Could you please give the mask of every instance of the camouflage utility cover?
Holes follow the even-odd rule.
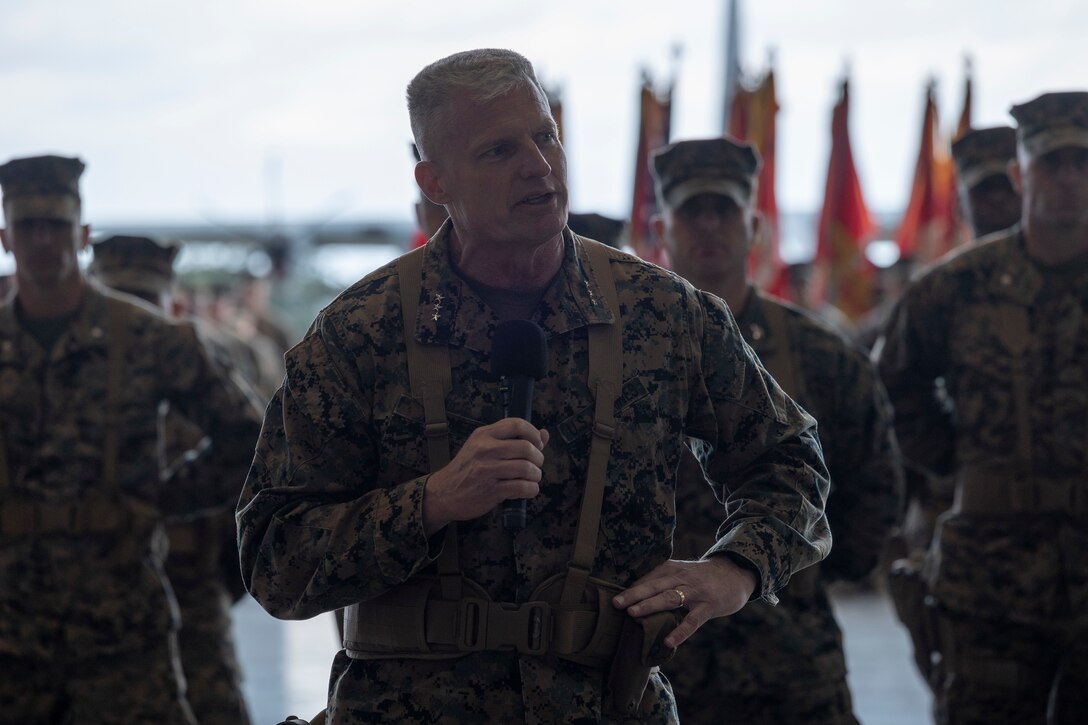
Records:
[[[1044,270],[1028,257],[1019,228],[1010,229],[949,257],[914,281],[897,306],[887,329],[878,367],[895,409],[897,432],[905,457],[937,474],[987,470],[994,486],[1009,481],[1024,488],[1030,476],[1044,486],[1065,486],[1085,501],[1088,442],[1088,325],[1083,324],[1088,300],[1088,268],[1082,263]],[[1072,496],[1067,509],[1045,515],[1013,512],[1003,516],[947,514],[939,525],[930,575],[934,594],[952,610],[1035,625],[1088,612],[1088,534],[1083,525],[1083,503],[1078,521]],[[1018,376],[1024,386],[1026,428],[1021,432],[1016,397]],[[1019,315],[1025,320],[1026,336],[1010,335],[1008,321]]]
[[[992,176],[1006,176],[1008,164],[1016,158],[1016,131],[1009,125],[989,128],[969,130],[955,140],[951,146],[952,155],[959,181],[966,189],[971,189]]]
[[[5,514],[0,543],[0,653],[51,661],[69,651],[89,656],[139,651],[172,628],[173,613],[162,576],[163,541],[155,512],[181,516],[235,500],[259,431],[259,413],[242,391],[217,373],[190,325],[173,324],[141,304],[87,282],[80,310],[49,355],[18,322],[13,301],[0,306],[0,430],[6,449],[11,485],[0,488],[0,514]],[[126,308],[127,339],[120,404],[119,508],[137,501],[153,513],[149,527],[122,528],[108,534],[59,533],[10,536],[8,514],[15,502],[39,502],[43,508],[75,506],[111,493],[101,482],[107,414],[108,351],[112,335],[106,322],[109,300]],[[204,459],[225,475],[204,478],[188,467],[166,482],[159,481],[158,409],[165,398],[212,439]]]
[[[897,518],[902,494],[902,469],[887,396],[867,355],[832,328],[801,309],[752,289],[737,323],[744,337],[773,372],[777,367],[770,362],[779,356],[792,355],[796,384],[782,378],[780,382],[804,409],[818,419],[820,440],[832,481],[826,512],[834,538],[834,549],[820,565],[798,573],[780,594],[778,607],[755,601],[734,615],[706,623],[664,668],[676,691],[682,722],[707,703],[697,722],[712,722],[716,693],[739,695],[775,694],[781,699],[846,677],[840,632],[826,594],[825,583],[837,580],[859,580],[877,566],[879,554]],[[673,553],[676,558],[698,558],[714,543],[720,518],[711,490],[700,486],[678,486],[677,512],[678,524]],[[703,479],[691,456],[681,466],[681,478]],[[714,487],[720,497],[731,495],[728,481]],[[782,315],[769,315],[771,306],[779,308]]]
[[[424,537],[421,501],[428,468],[422,404],[409,394],[397,267],[390,263],[352,286],[320,314],[306,338],[287,354],[287,378],[272,401],[238,514],[243,574],[251,592],[269,612],[282,617],[307,617],[374,597],[431,567],[443,537]],[[616,405],[618,437],[612,444],[594,575],[623,585],[670,558],[674,518],[675,472],[688,434],[717,447],[708,464],[715,479],[732,483],[720,538],[711,551],[732,552],[752,562],[761,574],[755,594],[769,600],[794,571],[824,557],[830,542],[821,507],[828,483],[810,418],[790,401],[757,363],[721,300],[698,292],[680,278],[613,249],[609,252],[624,321],[623,384]],[[534,317],[548,336],[548,374],[535,385],[533,423],[550,431],[539,496],[528,502],[528,527],[512,537],[492,515],[459,524],[461,568],[496,601],[523,601],[545,578],[563,571],[571,556],[586,471],[594,405],[587,379],[587,325],[615,323],[585,254],[588,241],[567,235],[563,264]],[[447,661],[337,659],[332,688],[331,721],[462,721],[504,717],[531,723],[601,719],[601,673],[549,658],[483,651]],[[448,239],[439,233],[425,249],[419,314],[412,333],[424,344],[449,344],[453,381],[446,403],[454,453],[474,429],[504,417],[498,381],[489,375],[492,332],[499,320],[449,265]],[[644,701],[648,721],[669,722],[675,717],[667,684],[654,674]]]

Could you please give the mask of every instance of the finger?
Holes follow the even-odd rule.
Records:
[[[540,443],[541,436],[539,430],[529,422],[523,419],[514,417],[507,417],[492,424],[491,429],[492,435],[498,439],[521,439],[531,442],[534,446],[543,447]]]
[[[697,607],[689,612],[675,629],[666,636],[663,642],[665,646],[674,649],[678,647],[695,633],[706,621],[706,617],[702,615],[703,608]]]
[[[631,615],[637,617],[658,612],[677,609],[681,602],[680,595],[676,592],[675,585],[671,577],[664,577],[659,575],[651,579],[647,579],[620,593],[613,599],[613,603],[621,609],[625,607]]]
[[[629,587],[614,598],[613,602],[616,607],[623,608],[635,603],[650,598],[664,590],[673,588],[680,582],[671,561],[666,561],[633,583]]]
[[[540,493],[539,483],[531,480],[519,479],[503,481],[496,489],[500,494],[502,501],[514,499],[532,499]]]

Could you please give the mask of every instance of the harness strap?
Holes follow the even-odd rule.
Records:
[[[998,317],[999,321],[998,333],[1004,338],[1004,343],[1009,351],[1012,365],[1012,388],[1017,428],[1017,440],[1016,449],[1020,476],[1028,480],[1032,478],[1032,452],[1031,407],[1029,395],[1029,379],[1026,351],[1030,341],[1027,310],[1021,306],[1005,305],[1002,312]]]
[[[786,312],[784,306],[756,295],[766,316],[769,333],[768,337],[775,342],[775,347],[765,351],[759,351],[760,359],[767,370],[789,396],[795,400],[805,396],[803,379],[797,368]]]
[[[584,243],[592,274],[600,286],[606,302],[615,319],[614,323],[593,325],[588,328],[588,383],[594,391],[595,403],[594,421],[586,481],[572,559],[569,565],[560,602],[566,606],[580,602],[595,558],[611,443],[617,436],[615,421],[615,402],[622,385],[622,336],[623,326],[608,249],[605,245],[597,243]]]
[[[423,345],[417,339],[415,333],[421,290],[422,265],[426,247],[421,247],[401,257],[397,262],[398,276],[401,288],[401,302],[409,381],[413,396],[421,400],[424,408],[426,440],[429,466],[432,473],[445,466],[450,460],[449,426],[444,400],[452,388],[452,372],[448,345]],[[460,599],[462,595],[456,521],[447,525],[442,549],[436,563],[442,584],[443,597],[451,599]]]
[[[124,362],[127,351],[129,327],[128,311],[124,304],[111,298],[107,298],[108,361],[107,388],[106,426],[103,450],[102,482],[106,490],[119,490],[118,465],[120,450],[121,407],[121,396],[124,374]]]

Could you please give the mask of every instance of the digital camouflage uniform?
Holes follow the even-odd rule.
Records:
[[[162,568],[166,547],[161,520],[223,505],[235,498],[259,430],[259,414],[241,390],[218,375],[190,325],[173,324],[140,303],[86,282],[81,307],[52,351],[44,351],[19,320],[12,299],[0,306],[0,433],[5,447],[8,481],[0,492],[0,710],[12,722],[47,722],[68,705],[79,723],[189,722],[188,707],[179,708],[176,654],[170,657],[178,611]],[[158,407],[166,399],[212,439],[205,453],[209,466],[224,472],[223,477],[202,477],[194,467],[181,468],[171,480],[161,481],[158,463]],[[116,486],[103,485],[103,452],[109,426],[108,406],[109,350],[121,328],[126,338],[120,404]],[[108,315],[111,304],[121,315]]]
[[[443,537],[424,537],[421,502],[428,468],[422,405],[409,394],[397,264],[392,262],[355,284],[323,311],[304,340],[287,354],[287,378],[271,403],[238,514],[243,574],[252,595],[276,617],[302,618],[370,599],[432,567]],[[716,479],[735,483],[725,525],[713,552],[732,552],[759,570],[755,596],[770,600],[792,572],[822,558],[830,544],[821,507],[827,481],[810,418],[786,398],[752,356],[721,300],[698,292],[681,279],[619,251],[607,251],[624,321],[623,384],[615,406],[617,437],[612,444],[593,575],[623,586],[670,558],[674,518],[675,472],[688,434],[716,445],[708,464]],[[564,571],[572,555],[595,405],[587,381],[587,325],[614,323],[586,257],[587,241],[567,235],[562,266],[532,318],[547,332],[548,373],[535,383],[533,423],[550,431],[539,495],[528,502],[528,526],[512,536],[492,515],[460,523],[460,566],[496,602],[523,602],[544,579]],[[342,650],[333,666],[329,722],[614,722],[602,709],[602,673],[556,658],[485,651],[447,660],[349,659]],[[453,390],[446,396],[452,456],[475,428],[504,417],[498,381],[489,374],[491,337],[499,318],[453,270],[448,260],[448,226],[424,248],[420,305],[413,333],[424,345],[449,345]],[[677,721],[668,681],[655,672],[642,699],[643,723]]]
[[[200,725],[246,725],[249,721],[241,684],[242,679],[233,641],[231,606],[245,594],[238,565],[234,513],[235,499],[228,504],[198,516],[169,522],[166,529],[170,550],[164,567],[179,605],[181,624],[178,635],[181,664],[187,684],[187,698]],[[174,282],[173,262],[180,248],[172,243],[147,237],[113,236],[95,243],[89,274],[114,290],[133,294],[161,307]],[[201,477],[237,476],[237,470],[215,471],[201,461],[191,462],[192,451],[198,450],[205,433],[165,403],[160,411],[161,434],[159,468],[165,473],[187,466],[199,467]],[[208,335],[209,326],[199,321],[193,321],[210,358],[224,376],[238,372],[216,333]],[[250,390],[247,381],[235,379],[241,389]],[[234,484],[240,492],[242,480],[235,477]]]
[[[861,580],[873,570],[898,513],[902,486],[900,462],[892,428],[890,404],[871,364],[862,351],[811,314],[750,288],[744,311],[736,320],[743,335],[782,388],[818,420],[820,440],[832,482],[826,512],[834,539],[832,551],[821,564],[795,574],[781,594],[777,606],[754,601],[734,615],[707,622],[664,668],[674,688],[681,723],[788,723],[823,724],[854,723],[840,629],[833,615],[826,589],[827,582]],[[674,558],[698,558],[714,543],[720,517],[714,494],[731,495],[727,481],[713,490],[692,484],[678,489]],[[679,475],[684,482],[702,482],[703,476],[693,456],[685,456]]]
[[[940,682],[938,648],[934,619],[923,571],[926,554],[932,539],[938,517],[952,506],[955,492],[955,475],[937,476],[912,467],[907,474],[907,502],[904,518],[890,545],[889,591],[900,619],[911,635],[916,663],[924,679],[931,686]],[[1007,126],[968,130],[954,141],[951,148],[959,186],[964,190],[975,189],[983,184],[1008,183],[1007,171],[1008,163],[1016,158],[1016,131]],[[994,215],[993,209],[967,210],[972,219],[981,214]],[[971,204],[969,196],[961,191],[960,204]],[[1008,217],[1020,215],[1018,205]],[[1008,198],[1018,204],[1019,199]]]
[[[937,690],[940,722],[1042,722],[1053,683],[1058,680],[1057,703],[1071,712],[1086,712],[1088,657],[1085,640],[1088,593],[1088,531],[1085,527],[1085,472],[1088,455],[1088,328],[1083,321],[1088,303],[1088,266],[1045,270],[1028,258],[1019,228],[955,254],[919,278],[902,297],[888,329],[878,365],[896,411],[896,427],[904,454],[936,474],[958,473],[957,504],[940,518],[927,566],[929,588],[942,610],[943,679]],[[934,395],[936,380],[943,379],[946,402]],[[965,480],[973,495],[964,500]]]

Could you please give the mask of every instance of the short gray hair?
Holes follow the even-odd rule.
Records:
[[[513,51],[502,49],[477,49],[457,53],[431,63],[418,73],[407,86],[407,100],[411,127],[421,158],[427,161],[433,152],[431,134],[443,109],[449,101],[454,90],[468,91],[477,101],[488,101],[504,94],[521,85],[531,84],[546,98],[546,93],[536,77],[532,64],[523,56]]]

